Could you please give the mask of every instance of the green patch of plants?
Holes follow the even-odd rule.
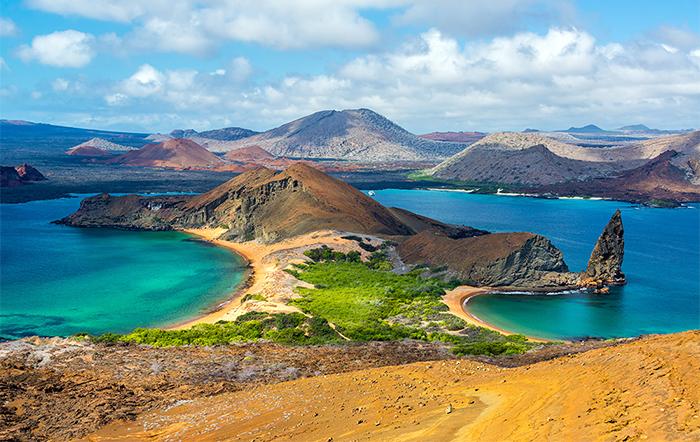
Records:
[[[337,343],[343,340],[330,326],[324,318],[311,318],[299,313],[290,313],[272,314],[261,312],[249,312],[239,317],[234,321],[220,321],[214,324],[198,324],[189,329],[181,330],[170,330],[139,328],[127,334],[120,334],[108,333],[92,338],[93,342],[110,343],[124,343],[143,344],[161,347],[192,345],[206,346],[265,340],[279,343],[295,345],[303,345]]]
[[[258,293],[252,294],[254,293],[248,293],[242,298],[241,302],[243,303],[250,300],[261,301],[265,301],[268,299],[263,295]]]

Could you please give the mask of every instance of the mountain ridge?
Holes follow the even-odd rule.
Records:
[[[444,158],[462,149],[466,144],[434,141],[421,138],[407,131],[386,118],[369,109],[350,109],[342,111],[330,110],[319,111],[264,132],[228,144],[229,150],[256,145],[278,157],[338,159],[367,162],[390,161],[409,161],[432,160]]]

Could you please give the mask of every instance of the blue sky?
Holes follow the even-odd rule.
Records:
[[[553,129],[589,123],[612,127],[639,122],[658,127],[700,127],[700,4],[697,0],[657,1],[617,1],[491,0],[487,2],[439,0],[300,0],[296,1],[250,0],[4,0],[0,10],[0,117],[79,126],[131,130],[162,131],[190,127],[200,130],[232,125],[264,130],[318,110],[370,107],[414,132],[441,130],[520,130],[526,127]]]

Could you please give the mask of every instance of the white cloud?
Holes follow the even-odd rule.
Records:
[[[320,0],[279,1],[275,0],[183,0],[175,2],[164,0],[122,0],[118,2],[107,0],[29,0],[29,5],[35,9],[63,15],[76,15],[96,19],[129,23],[135,27],[123,39],[130,47],[147,50],[152,49],[201,55],[228,41],[250,42],[282,49],[316,47],[359,47],[374,44],[380,35],[372,22],[362,16],[360,10],[364,8],[383,8],[401,3],[404,0],[341,0],[329,2]]]
[[[118,1],[108,0],[27,0],[29,6],[43,11],[65,15],[74,15],[103,20],[122,22],[127,22],[146,13],[149,7],[158,4],[164,4],[161,0],[138,1],[132,0],[122,0]]]
[[[147,97],[161,91],[166,77],[159,71],[149,64],[146,64],[139,67],[139,69],[131,76],[122,82],[120,86],[125,96],[140,97]]]
[[[90,63],[95,54],[93,49],[94,39],[92,35],[73,30],[66,30],[44,35],[37,36],[33,38],[31,45],[22,45],[18,50],[19,57],[25,62],[35,60],[43,64],[60,67],[82,67]]]
[[[0,57],[0,71],[6,70],[10,70],[8,65],[3,57]]]
[[[241,82],[246,80],[249,78],[253,71],[252,67],[248,59],[244,57],[235,57],[231,62],[228,71],[223,71],[228,73],[229,77],[235,82]]]
[[[70,83],[68,80],[61,78],[56,78],[56,79],[52,81],[52,89],[57,92],[62,92],[68,90]]]
[[[321,109],[370,107],[415,131],[480,129],[485,130],[515,129],[533,126],[550,129],[591,122],[611,126],[629,122],[631,117],[642,122],[669,127],[698,125],[697,116],[690,110],[700,108],[700,49],[668,51],[657,42],[599,43],[588,33],[577,29],[552,28],[542,34],[526,33],[463,44],[439,31],[431,30],[393,51],[358,57],[330,73],[314,76],[288,76],[276,82],[262,83],[250,82],[236,83],[231,76],[232,66],[225,67],[226,76],[190,71],[159,71],[150,66],[123,80],[113,92],[138,100],[137,109],[181,109],[194,118],[213,120],[222,114],[241,125],[264,129]],[[210,112],[214,105],[218,111],[216,117]]]
[[[12,19],[0,17],[0,36],[5,37],[15,36],[19,33],[19,29]]]

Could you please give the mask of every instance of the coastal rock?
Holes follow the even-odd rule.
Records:
[[[399,245],[398,250],[403,260],[407,263],[415,265],[427,265],[432,268],[443,266],[447,275],[464,281],[471,285],[486,286],[507,286],[541,288],[547,286],[558,287],[562,285],[568,286],[573,282],[562,254],[547,238],[527,232],[505,233],[498,233],[455,239],[430,231],[426,231],[408,238]],[[558,279],[550,275],[565,275]]]
[[[35,168],[25,163],[14,167],[10,166],[0,166],[0,187],[16,187],[27,183],[47,180],[47,178]]]
[[[621,270],[624,254],[624,230],[620,210],[618,209],[613,215],[600,236],[593,250],[586,269],[582,274],[581,281],[583,286],[594,284],[597,286],[604,285],[623,285],[626,281],[624,273]]]

